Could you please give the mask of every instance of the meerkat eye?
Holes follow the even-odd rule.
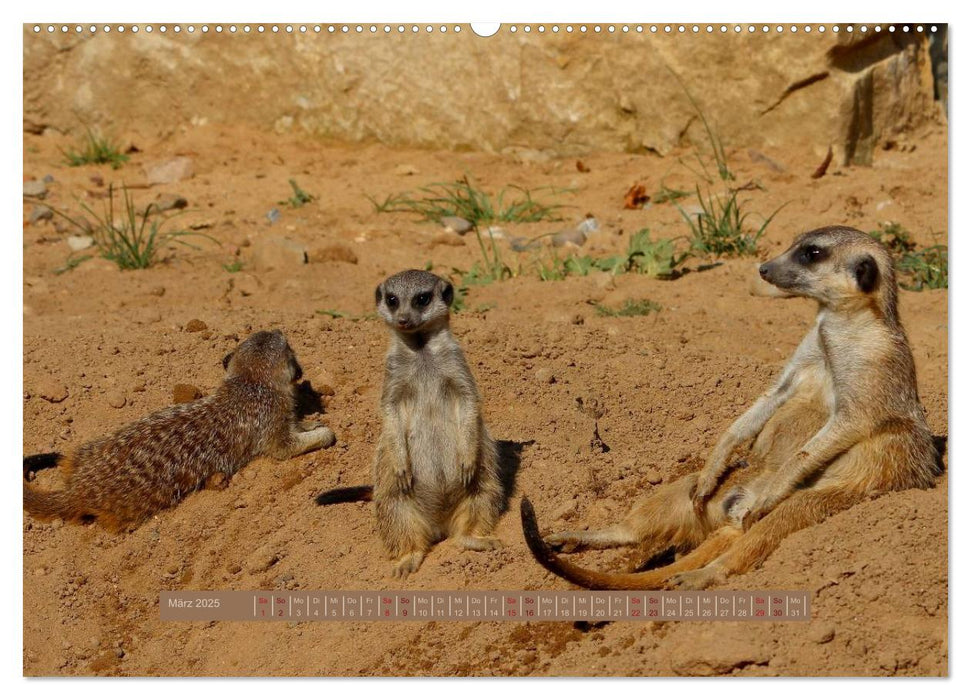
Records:
[[[419,308],[423,308],[429,305],[432,298],[432,292],[423,292],[416,295],[415,296],[412,301],[413,306]]]
[[[826,251],[818,246],[814,245],[806,245],[800,252],[799,258],[802,263],[807,265],[819,262],[825,259],[826,255]]]
[[[399,304],[399,300],[397,296],[393,294],[388,294],[385,300],[387,305],[390,310],[394,310],[398,308]]]

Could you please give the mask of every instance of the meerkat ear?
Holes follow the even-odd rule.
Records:
[[[382,298],[382,290],[380,285],[375,288],[375,304],[380,305]]]
[[[853,274],[861,291],[865,293],[870,293],[876,288],[879,277],[879,270],[875,260],[871,255],[866,255],[856,260],[852,265]]]
[[[222,362],[224,369],[228,369],[228,366],[231,360],[235,353],[235,351],[229,353],[223,358]]]
[[[289,359],[289,366],[291,374],[291,382],[298,382],[303,376],[303,371],[301,366],[294,355],[292,353]]]
[[[451,306],[454,296],[454,289],[452,283],[446,281],[442,290],[442,300],[447,306]]]

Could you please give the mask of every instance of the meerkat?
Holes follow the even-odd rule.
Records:
[[[787,251],[758,267],[770,296],[811,298],[819,304],[816,321],[770,389],[723,433],[702,470],[663,487],[638,502],[621,522],[602,530],[565,532],[541,539],[531,504],[524,497],[521,506],[524,535],[533,554],[545,568],[581,586],[606,589],[705,588],[761,564],[786,536],[883,491],[932,487],[943,466],[919,401],[913,356],[897,313],[897,285],[892,257],[883,245],[856,229],[833,226],[802,233]],[[604,573],[583,569],[559,557],[554,549],[604,548],[639,544],[642,563],[671,548],[681,556],[670,565],[642,572]],[[748,469],[728,473],[741,462],[731,462],[735,450],[749,445]]]
[[[478,388],[461,349],[450,330],[450,307],[455,292],[451,283],[429,272],[409,269],[391,276],[375,289],[377,311],[390,329],[391,342],[386,357],[381,405],[383,424],[373,464],[374,485],[329,491],[318,496],[317,503],[326,504],[358,500],[373,500],[379,536],[393,560],[392,576],[405,577],[417,570],[433,544],[451,536],[464,549],[487,551],[502,545],[491,533],[502,510],[503,492],[499,471],[497,447],[483,421]]]
[[[67,457],[52,452],[24,458],[24,473],[57,465],[64,474],[66,483],[62,490],[46,492],[37,490],[24,481],[24,509],[36,518],[74,521],[94,519],[113,532],[136,526],[158,511],[175,505],[190,493],[203,487],[224,488],[233,474],[257,456],[265,455],[283,459],[333,444],[336,438],[330,429],[319,425],[302,431],[296,421],[294,385],[302,376],[301,368],[282,331],[261,331],[250,336],[222,360],[226,375],[222,385],[211,395],[191,402],[168,407],[118,430],[112,435],[89,442]]]

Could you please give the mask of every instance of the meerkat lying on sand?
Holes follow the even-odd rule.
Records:
[[[89,442],[68,457],[53,453],[24,458],[24,471],[59,466],[64,473],[67,485],[60,491],[42,492],[23,482],[24,510],[39,519],[81,520],[95,518],[107,528],[116,531],[137,525],[158,511],[175,505],[190,493],[207,485],[224,485],[233,474],[257,456],[266,455],[283,459],[333,444],[336,438],[330,428],[319,426],[302,432],[296,425],[294,386],[303,373],[282,332],[261,331],[250,336],[222,361],[227,373],[222,385],[210,396],[163,409],[123,428],[109,436]]]
[[[584,587],[609,589],[704,588],[762,563],[784,537],[883,491],[931,487],[942,466],[918,398],[913,356],[897,312],[897,288],[893,260],[883,245],[856,229],[829,226],[805,233],[784,253],[759,267],[760,277],[774,287],[772,296],[813,298],[820,305],[816,321],[770,390],[724,432],[702,471],[665,486],[635,504],[623,521],[606,529],[560,533],[542,540],[531,504],[524,497],[521,507],[524,535],[536,559],[550,571]],[[643,562],[670,548],[683,555],[671,565],[639,573],[598,573],[571,564],[552,551],[556,547],[606,547],[641,545]],[[722,483],[734,451],[754,440],[748,458],[750,469],[736,473],[741,484]]]
[[[328,504],[357,500],[374,500],[378,531],[394,562],[392,574],[402,578],[417,570],[433,543],[452,536],[466,550],[493,550],[502,544],[491,534],[502,508],[503,491],[499,473],[497,448],[483,421],[477,387],[462,351],[449,328],[449,309],[454,293],[451,283],[426,271],[409,270],[391,276],[375,290],[377,309],[391,331],[382,398],[383,425],[373,465],[374,485],[325,492],[318,496],[317,503]]]

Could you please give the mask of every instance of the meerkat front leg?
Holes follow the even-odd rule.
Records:
[[[301,430],[294,426],[288,426],[286,436],[280,441],[272,455],[280,459],[287,459],[333,445],[337,441],[334,433],[329,427],[318,425],[308,430]]]
[[[765,481],[742,520],[743,527],[747,529],[764,516],[795,491],[799,484],[817,470],[830,462],[858,442],[863,436],[860,421],[844,415],[835,414],[820,431],[809,440],[801,450],[791,457]]]
[[[384,441],[385,447],[388,453],[387,457],[391,464],[393,474],[399,493],[404,494],[411,493],[413,486],[413,475],[409,447],[407,419],[403,405],[400,401],[398,404],[387,405],[385,409],[385,429],[392,438]]]
[[[468,401],[460,408],[459,417],[457,455],[460,478],[463,487],[469,487],[474,480],[479,467],[480,451],[481,424],[477,404],[472,401]]]
[[[697,512],[702,512],[706,503],[717,488],[719,480],[728,468],[732,452],[741,444],[756,437],[776,411],[793,395],[801,372],[819,356],[818,333],[815,328],[802,341],[788,364],[772,388],[735,421],[719,440],[701,472],[691,497]]]

